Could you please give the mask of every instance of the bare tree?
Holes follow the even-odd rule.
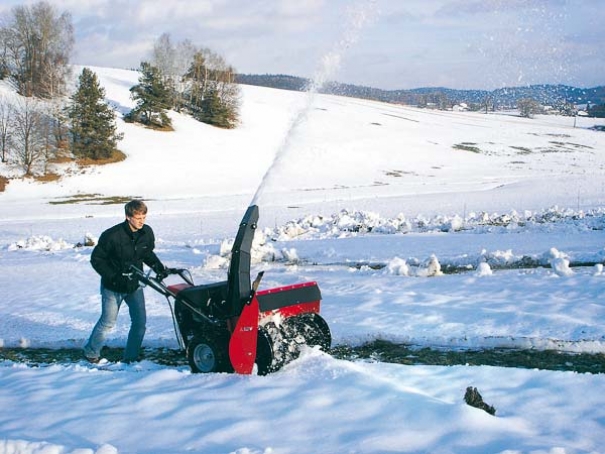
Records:
[[[8,154],[11,135],[11,131],[10,124],[13,113],[11,104],[6,97],[7,96],[0,95],[0,154],[1,162],[4,163],[8,162]]]
[[[51,121],[53,142],[57,152],[64,150],[69,150],[69,120],[66,115],[67,102],[61,97],[51,101]]]
[[[74,34],[70,14],[66,12],[59,15],[49,3],[42,1],[31,6],[18,6],[13,8],[11,20],[1,29],[0,38],[2,39],[3,63],[7,71],[15,82],[19,93],[25,96],[34,96],[44,98],[52,98],[64,93],[67,77],[70,72],[69,61],[74,42]]]
[[[15,106],[12,119],[13,143],[13,157],[16,164],[23,170],[24,174],[28,176],[33,174],[36,169],[43,169],[45,165],[46,142],[44,139],[44,135],[40,133],[42,129],[44,118],[39,106],[39,101],[31,98],[21,98]]]
[[[539,102],[534,99],[530,98],[525,98],[517,100],[517,105],[520,115],[521,116],[527,118],[533,118],[534,115],[542,112],[542,107]]]
[[[194,55],[198,52],[197,48],[188,40],[184,40],[177,43],[173,44],[169,33],[163,33],[154,44],[150,63],[159,69],[163,77],[172,79],[174,83],[178,83],[190,68]]]
[[[154,44],[152,53],[151,64],[160,71],[164,84],[171,92],[171,97],[173,106],[178,112],[184,104],[183,94],[185,85],[183,79],[192,62],[194,56],[197,50],[193,44],[188,40],[186,40],[173,44],[169,33],[163,33]]]
[[[9,50],[8,43],[8,32],[6,28],[5,28],[0,21],[0,80],[6,79],[10,73],[8,63]]]
[[[40,113],[39,122],[37,128],[37,134],[42,150],[42,157],[40,163],[43,165],[42,174],[48,174],[48,166],[54,158],[56,158],[58,149],[57,145],[55,131],[56,133],[56,120],[52,106],[44,106],[40,105],[39,115]]]
[[[197,51],[196,47],[190,40],[184,40],[177,43],[175,47],[174,62],[174,68],[175,74],[180,80],[185,75],[189,68],[193,59],[193,57]]]
[[[163,33],[154,44],[152,55],[151,64],[157,68],[161,73],[165,83],[167,80],[172,79],[177,75],[175,69],[175,48],[172,43],[169,33]]]
[[[488,94],[486,94],[483,100],[482,105],[486,114],[490,111],[494,111],[494,101],[493,97]]]
[[[202,52],[198,51],[194,55],[188,71],[185,76],[189,83],[187,91],[189,106],[199,106],[203,100],[207,90],[207,86],[209,78],[209,68],[206,63],[206,57]]]

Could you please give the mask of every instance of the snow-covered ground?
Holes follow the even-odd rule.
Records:
[[[549,116],[525,119],[512,115],[433,111],[332,96],[317,96],[310,105],[306,94],[243,86],[241,127],[227,132],[173,113],[174,133],[155,132],[119,121],[126,161],[102,167],[73,170],[54,184],[13,179],[0,196],[0,347],[80,347],[87,338],[100,312],[99,281],[89,264],[91,248],[79,245],[123,219],[123,205],[102,205],[101,197],[143,197],[151,208],[147,219],[157,235],[157,253],[168,266],[189,268],[198,284],[225,279],[227,250],[243,213],[254,197],[261,210],[252,273],[265,269],[264,288],[315,279],[322,290],[322,314],[332,329],[333,343],[358,345],[377,338],[436,347],[512,347],[605,353],[605,273],[605,133],[588,129],[600,120]],[[405,366],[367,361],[348,362],[309,348],[299,359],[270,376],[194,375],[185,368],[162,366],[149,361],[103,369],[83,363],[36,367],[5,361],[0,364],[0,453],[276,453],[495,452],[576,453],[601,452],[605,433],[605,379],[602,375],[492,367]],[[147,289],[148,323],[145,345],[176,347],[169,308],[163,298]],[[122,113],[131,108],[128,89],[138,78],[133,72],[94,68],[115,107]],[[465,404],[463,398],[467,386],[477,387],[486,401],[497,409],[495,417]],[[130,323],[125,309],[108,345],[123,346]],[[456,275],[439,272],[454,267]]]

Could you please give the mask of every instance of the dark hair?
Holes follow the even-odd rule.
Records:
[[[131,200],[130,202],[126,203],[124,209],[125,209],[125,213],[127,217],[131,217],[136,214],[146,214],[148,209],[145,203],[141,200]]]

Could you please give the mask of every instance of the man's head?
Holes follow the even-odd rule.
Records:
[[[136,231],[142,228],[145,223],[147,211],[147,206],[143,201],[139,200],[132,200],[125,204],[125,213],[126,219],[132,231]]]

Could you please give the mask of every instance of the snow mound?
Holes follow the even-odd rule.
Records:
[[[598,209],[587,212],[553,207],[539,212],[525,211],[522,215],[513,210],[507,214],[471,213],[463,217],[457,215],[437,215],[430,218],[421,215],[408,219],[403,213],[391,218],[385,218],[374,212],[344,210],[328,216],[316,214],[290,221],[281,227],[267,228],[263,232],[265,236],[281,241],[296,239],[315,239],[338,238],[368,233],[381,234],[474,231],[478,233],[519,230],[543,229],[546,224],[565,223],[569,226],[575,225],[582,230],[593,228],[602,230],[605,223],[605,209]]]
[[[545,255],[545,257],[548,261],[555,273],[560,276],[571,276],[575,272],[569,267],[570,263],[569,259],[567,255],[559,251],[555,248],[551,248]]]
[[[21,250],[38,251],[54,251],[73,248],[73,244],[68,243],[62,239],[54,240],[48,236],[42,235],[40,236],[33,236],[23,240],[16,241],[8,246],[9,251]]]
[[[409,276],[410,270],[409,266],[405,260],[398,257],[394,257],[387,265],[387,269],[388,273],[395,275]]]
[[[488,263],[484,262],[481,262],[477,268],[476,273],[477,276],[489,276],[493,274],[491,268]]]

